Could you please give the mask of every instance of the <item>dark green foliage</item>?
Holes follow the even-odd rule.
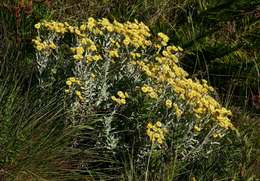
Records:
[[[225,180],[229,178],[232,178],[236,180],[255,180],[260,177],[258,170],[260,169],[259,156],[259,118],[257,117],[251,117],[244,113],[239,113],[243,115],[236,115],[236,124],[239,125],[239,133],[231,135],[221,141],[221,146],[218,151],[207,158],[192,163],[187,166],[186,169],[191,170],[193,175],[198,176],[198,180],[206,180],[221,179]]]
[[[49,103],[40,107],[37,105],[37,101],[33,100],[31,92],[27,91],[24,94],[21,88],[23,81],[15,76],[8,76],[5,80],[1,79],[0,86],[1,95],[0,102],[1,106],[0,113],[0,164],[1,172],[0,177],[6,180],[26,180],[30,179],[35,180],[41,180],[51,178],[66,180],[70,178],[76,177],[77,173],[70,172],[70,167],[68,161],[73,158],[73,154],[77,153],[69,148],[72,138],[76,134],[75,129],[64,126],[63,110],[60,103],[55,98],[49,101]]]
[[[174,32],[173,39],[188,51],[183,60],[187,70],[210,80],[213,85],[218,88],[218,92],[222,94],[224,93],[223,97],[228,98],[228,94],[232,96],[232,100],[236,100],[239,105],[243,105],[244,101],[238,102],[237,97],[241,99],[249,99],[249,93],[258,94],[259,90],[259,56],[257,53],[259,50],[259,27],[260,23],[259,18],[259,8],[260,2],[256,1],[252,1],[248,2],[244,1],[219,1],[216,3],[208,4],[206,9],[199,12],[189,15],[190,21],[180,24]],[[228,92],[231,88],[232,92]]]
[[[23,5],[20,0],[6,0],[0,2],[0,38],[1,42],[0,51],[0,61],[2,65],[5,64],[5,69],[2,69],[1,75],[3,75],[7,72],[17,71],[27,77],[33,71],[29,70],[32,69],[35,63],[33,62],[34,56],[34,49],[31,42],[32,39],[35,35],[34,24],[42,19],[47,17],[49,13],[46,5],[42,3],[33,1],[33,3],[31,7],[29,1],[23,1],[24,3]]]

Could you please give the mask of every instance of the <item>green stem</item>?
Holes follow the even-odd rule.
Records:
[[[154,147],[154,145],[152,142],[151,149],[149,156],[146,170],[145,175],[145,181],[147,181],[148,177],[149,166],[152,152]]]

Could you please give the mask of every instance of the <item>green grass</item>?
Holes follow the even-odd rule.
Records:
[[[69,180],[100,179],[104,179],[113,178],[114,171],[110,171],[104,166],[98,169],[96,165],[109,164],[113,163],[113,160],[105,155],[98,155],[96,148],[83,147],[84,144],[77,146],[77,142],[90,136],[84,132],[88,131],[85,127],[73,127],[66,123],[70,121],[66,116],[67,114],[64,109],[63,101],[61,101],[60,92],[56,95],[49,95],[48,98],[42,99],[38,97],[41,93],[32,87],[24,88],[24,81],[20,78],[14,75],[9,75],[0,81],[0,90],[1,94],[0,101],[1,106],[0,111],[0,166],[1,170],[0,178],[8,181],[15,180],[19,181],[26,180]]]

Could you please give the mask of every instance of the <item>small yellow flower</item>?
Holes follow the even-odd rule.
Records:
[[[167,99],[165,103],[166,106],[169,110],[172,106],[172,101],[168,99]]]
[[[193,176],[191,180],[192,181],[197,181],[195,177]]]
[[[161,44],[164,46],[166,46],[168,41],[169,41],[169,37],[163,33],[158,33],[158,35],[161,40]]]
[[[126,97],[122,91],[118,91],[117,94],[120,98],[125,99]]]
[[[163,140],[160,138],[158,138],[157,141],[160,145],[161,144],[163,143]]]
[[[65,89],[65,93],[70,93],[70,90],[69,89]]]
[[[129,98],[129,96],[127,92],[125,92],[125,97],[128,98]]]
[[[124,99],[120,99],[120,104],[124,104],[122,105],[126,104],[126,100]]]
[[[68,78],[68,80],[74,83],[75,81],[76,83],[76,78],[75,77],[72,77]]]
[[[88,22],[87,27],[88,27],[90,31],[92,31],[94,26],[96,25],[96,20],[94,18],[90,17],[89,19],[88,17]]]
[[[162,46],[158,44],[157,44],[153,46],[157,49],[160,49]]]
[[[151,122],[150,121],[147,125],[148,130],[149,129],[153,128],[153,126]]]
[[[212,136],[214,137],[212,138],[218,138],[219,136],[219,134],[218,133],[214,133]]]
[[[72,57],[76,60],[80,60],[84,57],[81,55],[77,55],[79,54],[75,55]]]
[[[111,98],[114,102],[115,101],[118,99],[114,96],[111,96]]]
[[[56,47],[57,46],[53,43],[55,42],[51,42],[49,46],[51,49],[55,49]]]
[[[93,73],[91,73],[91,76],[94,80],[96,77],[97,76]]]
[[[195,114],[195,117],[199,119],[201,119],[201,115],[197,114]]]
[[[153,92],[153,88],[148,86],[147,87],[147,91],[149,92]]]
[[[148,130],[147,128],[146,133],[150,138],[152,135],[152,133],[149,128]]]
[[[146,86],[144,86],[140,89],[145,93],[149,91],[148,90]]]
[[[86,61],[89,63],[93,61],[93,57],[91,55],[87,55],[86,57]]]
[[[180,51],[184,51],[183,50],[182,48],[178,46],[178,50]]]
[[[158,132],[160,128],[159,128],[155,125],[153,125],[152,129],[154,132]]]
[[[70,26],[68,28],[71,33],[74,33],[74,27]]]
[[[162,127],[162,123],[159,121],[157,121],[156,124],[157,127],[161,128]]]
[[[76,49],[75,49],[77,54],[80,55],[82,55],[84,52],[84,48],[80,46],[81,47],[76,47]]]
[[[97,51],[97,49],[95,45],[94,44],[90,46],[87,48],[89,51]]]
[[[41,25],[42,24],[38,23],[33,26],[37,29],[40,29]]]
[[[81,100],[85,99],[80,95],[81,96],[78,96],[80,100]]]
[[[87,24],[82,24],[80,27],[81,32],[82,31],[85,31],[87,26],[85,25]]]
[[[69,86],[73,85],[72,84],[72,82],[68,80],[67,82],[66,80],[66,84]]]
[[[75,81],[76,84],[81,85],[80,81],[78,80]]]
[[[97,61],[102,59],[103,58],[99,55],[94,55],[93,58],[93,60]]]
[[[106,28],[108,32],[112,32],[114,30],[113,26],[110,25],[106,27]]]
[[[160,134],[156,133],[154,133],[153,137],[154,135],[154,138],[160,138]]]
[[[76,29],[75,30],[75,34],[77,35],[81,35],[81,34],[80,30]]]
[[[36,48],[39,52],[40,51],[43,49],[43,46],[41,45],[37,45]]]
[[[131,52],[130,54],[133,59],[140,58],[142,56],[138,53],[135,53]]]
[[[200,127],[196,125],[195,124],[194,129],[195,131],[200,132],[201,131],[201,127]]]
[[[125,37],[124,41],[123,39],[123,43],[126,47],[127,46],[130,44],[130,40],[129,37]]]
[[[149,96],[152,98],[157,99],[158,97],[157,93],[153,92],[149,93]]]
[[[214,88],[212,86],[208,86],[208,90],[211,92],[214,92]]]
[[[176,117],[179,118],[182,116],[183,112],[179,109],[177,109],[175,113],[176,113]]]
[[[81,92],[79,91],[74,92],[76,93],[76,95],[80,97],[81,96]]]
[[[118,51],[116,50],[112,50],[110,51],[109,52],[109,56],[112,58],[119,57]]]

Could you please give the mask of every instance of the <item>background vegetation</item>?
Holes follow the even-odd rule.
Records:
[[[231,135],[223,140],[220,150],[209,157],[195,162],[179,162],[174,173],[175,180],[188,180],[196,178],[198,180],[259,180],[260,160],[259,152],[260,128],[259,118],[260,104],[260,75],[259,71],[260,65],[259,55],[260,51],[259,41],[260,31],[260,2],[256,0],[239,0],[235,1],[227,0],[220,1],[212,0],[181,0],[177,1],[165,0],[127,0],[123,2],[119,0],[93,0],[89,1],[75,0],[39,1],[33,0],[5,0],[0,2],[0,59],[1,63],[0,76],[0,166],[0,180],[55,180],[112,179],[138,180],[138,173],[135,173],[130,158],[126,164],[125,169],[120,168],[108,157],[95,154],[95,150],[88,150],[72,149],[73,138],[82,136],[79,128],[64,127],[63,122],[65,114],[62,102],[59,102],[59,92],[50,95],[46,93],[39,100],[39,95],[43,95],[38,88],[38,74],[36,70],[35,55],[31,40],[36,34],[34,24],[43,19],[52,19],[77,23],[85,20],[91,16],[99,18],[106,17],[112,20],[116,19],[122,22],[136,19],[142,21],[152,29],[153,33],[163,32],[169,35],[173,43],[184,48],[186,54],[181,61],[182,65],[192,76],[208,80],[217,90],[220,100],[232,108],[234,115],[232,119],[235,125],[239,130],[239,134]],[[111,163],[114,168],[105,169],[106,163]],[[158,179],[161,175],[157,175],[154,179]]]

